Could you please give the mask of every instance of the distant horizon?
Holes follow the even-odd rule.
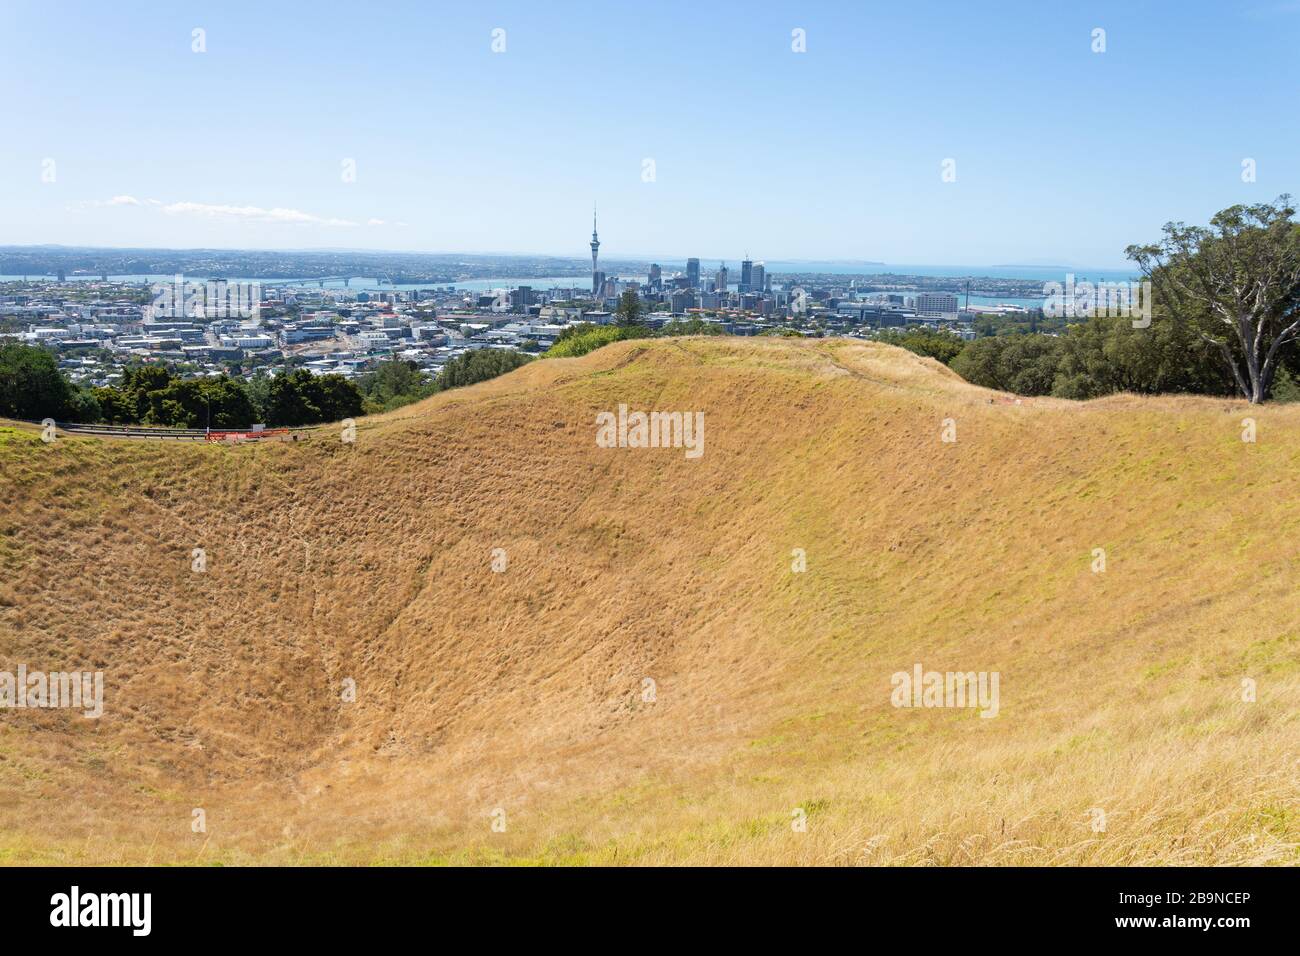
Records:
[[[347,254],[363,256],[401,255],[406,256],[463,256],[553,259],[581,263],[589,261],[589,255],[529,251],[469,250],[376,249],[347,247],[277,247],[204,245],[192,246],[136,245],[123,246],[73,243],[0,243],[0,250],[52,250],[124,253],[137,252],[193,253],[204,252],[320,255],[331,254]],[[1121,264],[1073,263],[1024,261],[1007,263],[905,262],[880,259],[841,257],[815,258],[784,256],[750,256],[755,263],[779,263],[789,265],[832,265],[849,266],[947,268],[966,270],[975,269],[1085,269],[1111,271],[1137,271],[1132,263]],[[600,254],[601,263],[684,262],[689,258],[699,258],[702,268],[709,262],[741,263],[743,256],[683,255],[649,255],[607,252],[603,247]]]

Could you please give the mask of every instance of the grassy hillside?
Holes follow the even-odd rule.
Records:
[[[0,669],[103,669],[106,714],[96,721],[66,711],[0,710],[0,862],[381,862],[1073,864],[1300,862],[1300,590],[1300,409],[1192,399],[1024,400],[976,389],[933,361],[871,342],[712,338],[621,342],[581,358],[551,360],[360,423],[352,445],[322,430],[300,445],[214,447],[61,437],[49,446],[24,427],[0,428]],[[595,415],[618,408],[705,412],[705,452],[596,447]],[[999,672],[1000,712],[891,707],[891,675],[920,663],[928,670]],[[1257,420],[1257,442],[1241,441],[1243,417]],[[207,571],[191,571],[193,548],[205,550]],[[1242,701],[1242,679],[1256,681],[1257,701]],[[955,421],[957,442],[940,441],[944,419]],[[794,548],[806,552],[807,571],[791,572]],[[1106,571],[1093,573],[1094,548],[1106,549]]]

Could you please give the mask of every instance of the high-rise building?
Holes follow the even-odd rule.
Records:
[[[604,276],[598,269],[598,252],[600,244],[597,233],[596,220],[596,211],[594,203],[593,206],[593,231],[590,246],[592,255],[593,275],[592,292],[596,295],[600,294]]]
[[[688,258],[687,263],[687,278],[689,287],[695,289],[699,287],[700,271],[700,262],[698,258]]]
[[[739,288],[739,292],[744,293],[749,292],[751,288],[753,265],[752,261],[747,256],[742,261]]]
[[[758,293],[763,293],[765,286],[765,265],[762,261],[754,264],[751,270],[750,291]]]
[[[916,310],[918,314],[924,313],[929,314],[948,314],[955,315],[958,310],[958,298],[955,294],[943,293],[919,293],[916,298]]]
[[[728,290],[728,285],[729,281],[728,270],[724,261],[717,271],[715,277],[715,288],[720,294],[725,296]]]
[[[673,313],[681,314],[685,313],[688,309],[695,307],[695,295],[693,290],[685,289],[673,292],[670,298],[670,308]]]
[[[662,284],[662,271],[660,265],[656,263],[650,266],[648,278],[648,287],[653,291],[660,291]]]

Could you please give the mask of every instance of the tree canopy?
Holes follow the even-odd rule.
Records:
[[[41,420],[47,417],[62,420],[69,418],[77,403],[76,391],[59,370],[55,357],[45,348],[12,342],[0,343],[0,416],[28,420]]]
[[[434,382],[434,390],[439,391],[465,386],[496,377],[521,366],[532,360],[531,356],[509,349],[476,349],[464,353],[448,361]]]
[[[622,293],[616,314],[616,324],[625,327],[640,325],[643,308],[638,293],[632,289]]]
[[[1300,334],[1300,229],[1288,194],[1268,203],[1232,206],[1213,216],[1208,227],[1189,226],[1181,222],[1166,223],[1160,242],[1129,246],[1126,251],[1152,283],[1157,299],[1175,320],[1187,324],[1201,340],[1214,348],[1242,395],[1254,404],[1267,398],[1286,347]]]

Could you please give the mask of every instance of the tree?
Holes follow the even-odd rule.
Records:
[[[319,376],[311,375],[315,386],[313,397],[322,414],[321,422],[333,422],[361,416],[363,412],[364,398],[356,384],[339,374],[328,374]]]
[[[109,402],[105,407],[112,405],[120,409],[120,415],[109,421],[128,423],[142,423],[151,407],[150,396],[153,392],[166,390],[176,379],[166,366],[149,364],[131,367],[124,370],[122,381],[116,388],[121,398],[120,402]],[[101,397],[101,405],[105,404]]]
[[[961,353],[951,361],[951,368],[969,382],[983,387],[1001,390],[1006,390],[1007,386],[1000,366],[1000,362],[1005,344],[1004,337],[989,337],[975,339],[968,343]]]
[[[588,353],[616,341],[631,339],[649,338],[652,334],[649,329],[642,326],[602,326],[589,323],[580,323],[568,327],[544,355],[547,358],[577,357]]]
[[[1149,394],[1183,392],[1231,395],[1235,385],[1212,348],[1200,338],[1193,328],[1156,309],[1150,327],[1134,329],[1131,318],[1095,315],[1070,326],[1066,333],[1059,337],[1060,357],[1053,394],[1063,398],[1086,399],[1121,391]]]
[[[457,356],[446,363],[434,383],[435,390],[440,391],[465,386],[496,377],[532,361],[532,357],[517,351],[506,349],[476,349]]]
[[[1214,347],[1232,375],[1240,393],[1254,404],[1267,399],[1275,373],[1288,345],[1300,334],[1300,226],[1293,220],[1295,210],[1285,194],[1271,203],[1231,206],[1212,217],[1209,228],[1171,222],[1164,225],[1164,239],[1154,244],[1128,246],[1126,253],[1151,281],[1158,300],[1176,319],[1195,328],[1200,338]]]
[[[268,388],[266,413],[267,425],[291,427],[320,422],[325,419],[319,406],[310,400],[310,382],[306,381],[312,377],[308,370],[298,369],[273,376]]]
[[[99,405],[101,420],[110,424],[123,424],[138,423],[139,419],[133,402],[122,389],[115,387],[99,387],[94,389],[94,397]]]
[[[67,417],[68,421],[82,423],[94,423],[102,420],[102,413],[97,399],[92,389],[84,386],[73,386]]]
[[[973,384],[1021,395],[1045,395],[1051,393],[1056,379],[1060,353],[1059,339],[1039,334],[1016,334],[976,339],[970,342],[951,362],[951,368]]]
[[[67,419],[74,405],[75,391],[59,370],[55,356],[44,348],[10,342],[0,345],[0,416],[30,420],[40,420],[46,418]]]
[[[254,421],[255,411],[244,384],[223,376],[213,378],[174,380],[165,388],[147,393],[148,409],[141,419],[145,423],[168,427],[195,428],[211,427],[216,430],[239,429],[247,428]]]
[[[363,376],[358,383],[369,408],[379,411],[390,410],[428,396],[434,392],[432,383],[416,363],[399,359],[391,359],[378,364],[374,371]]]
[[[341,375],[331,374],[317,376],[302,368],[274,377],[267,388],[266,424],[288,427],[329,422],[361,416],[363,408],[363,397],[359,388]]]
[[[1002,363],[1008,383],[1008,390],[1018,395],[1046,395],[1052,392],[1057,373],[1060,356],[1060,344],[1057,338],[1041,334],[1024,334],[1004,337],[1005,345],[1002,356]]]
[[[185,428],[242,429],[253,423],[255,412],[244,384],[223,376],[201,379],[174,380],[166,388],[147,393],[148,409],[140,421],[160,426]]]
[[[267,423],[270,419],[270,388],[272,379],[264,370],[258,369],[247,382],[246,386],[249,399],[254,409],[254,421],[258,423]]]
[[[879,335],[878,341],[901,347],[920,355],[934,358],[945,364],[949,364],[962,351],[965,344],[961,338],[951,333],[917,328],[903,332],[895,331],[885,332]]]
[[[636,326],[640,324],[642,305],[638,293],[629,289],[622,294],[616,313],[616,324],[622,327]]]
[[[125,369],[120,385],[97,388],[89,399],[96,404],[83,403],[83,415],[97,412],[104,421],[114,424],[149,424],[165,427],[229,429],[243,429],[259,419],[259,410],[252,399],[249,387],[242,381],[223,375],[182,379],[163,365],[142,365]]]

